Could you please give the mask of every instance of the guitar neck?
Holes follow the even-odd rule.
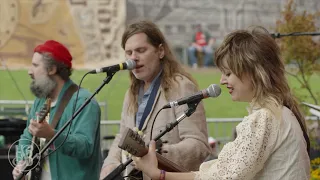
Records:
[[[124,150],[137,157],[142,157],[148,153],[148,148],[145,144],[144,142],[138,134],[129,128],[124,128],[124,133],[120,140],[118,147]],[[158,153],[157,152],[158,166],[158,167],[169,172],[187,172],[189,171],[171,161]]]
[[[32,140],[31,149],[32,147],[32,153],[35,149],[34,150],[36,144],[38,147],[39,145],[40,138],[37,137],[33,135]],[[40,115],[36,115],[36,117],[35,121],[38,123],[40,123],[41,122],[39,116]],[[33,153],[29,154],[31,155],[31,157],[35,154]]]
[[[39,146],[40,144],[40,138],[35,136],[33,136],[32,141],[33,145],[32,143],[33,148],[32,148],[33,150],[35,145]],[[45,119],[41,119],[40,120],[39,115],[37,115],[35,121],[38,123],[40,123]]]
[[[157,153],[156,154],[158,161],[158,168],[162,169],[169,172],[188,172],[188,170],[180,166],[179,166],[173,162],[166,158],[161,155],[162,154]]]
[[[41,110],[41,111],[36,114],[36,117],[34,121],[38,122],[36,123],[41,123],[45,120],[46,120],[47,115],[49,115],[51,99],[48,99],[44,105],[44,106]],[[42,147],[41,146],[43,143],[40,142],[40,138],[33,135],[32,140],[31,149],[31,153],[28,155],[31,157],[36,153],[38,153]]]

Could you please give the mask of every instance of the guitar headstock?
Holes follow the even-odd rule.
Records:
[[[118,147],[137,157],[142,157],[148,153],[148,149],[145,144],[145,143],[138,133],[129,128],[125,128],[123,135],[120,140]],[[181,167],[158,153],[156,153],[156,154],[158,161],[158,167],[166,171],[171,172],[189,172],[185,168]]]
[[[146,147],[145,143],[141,137],[138,133],[129,128],[125,128],[124,132],[122,136],[118,145],[118,147],[137,157],[141,157],[147,154],[148,153],[148,149]]]
[[[41,109],[39,113],[38,111],[37,120],[38,122],[42,122],[50,111],[51,101],[51,100],[52,99],[48,98]]]

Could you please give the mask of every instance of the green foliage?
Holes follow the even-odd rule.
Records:
[[[317,104],[320,97],[320,93],[315,91],[311,88],[312,83],[311,83],[310,79],[314,74],[319,76],[320,68],[320,42],[315,42],[312,36],[287,36],[278,40],[281,50],[283,58],[286,64],[294,64],[295,67],[291,69],[287,69],[287,73],[293,77],[299,82],[300,86],[299,88],[294,88],[293,91],[300,101],[300,102],[307,101],[308,96],[313,100],[313,104]],[[296,6],[293,1],[294,0],[289,0],[287,5],[282,13],[282,20],[278,20],[276,28],[279,33],[309,32],[314,32],[318,30],[316,26],[316,21],[320,14],[319,12],[313,13],[309,13],[305,11],[301,13],[297,12]],[[320,146],[318,142],[320,129],[319,126],[319,122],[311,122],[313,123],[308,123],[311,146],[314,150],[319,150]],[[319,177],[319,167],[311,170],[312,180],[315,177]],[[303,109],[307,115],[308,113],[308,108],[303,107]],[[305,90],[309,93],[305,94],[301,94],[301,90]],[[319,128],[310,128],[315,126]]]
[[[107,102],[107,106],[106,110],[102,108],[102,115],[103,120],[120,120],[120,116],[121,112],[124,95],[129,86],[129,77],[127,71],[123,71],[115,74],[115,75],[109,84],[105,86],[95,97],[100,102]],[[241,118],[247,114],[246,108],[248,104],[241,102],[233,102],[226,87],[220,85],[222,92],[220,96],[216,98],[211,98],[203,100],[206,112],[206,117],[211,118]],[[6,70],[0,70],[0,100],[23,100],[22,96],[19,92],[9,74]],[[191,71],[191,73],[197,81],[200,89],[206,88],[211,84],[219,84],[219,81],[221,74],[217,69],[209,69],[207,70],[195,71]],[[22,91],[27,100],[33,100],[34,98],[29,89],[29,85],[32,79],[27,74],[27,70],[12,70],[11,73],[14,79],[18,82],[18,86]],[[237,123],[211,123],[208,125],[209,135],[215,137],[231,137],[233,128],[235,127]],[[87,89],[93,93],[102,82],[105,77],[105,74],[97,74],[95,75],[88,75],[83,82],[82,87]],[[75,70],[72,75],[72,78],[75,83],[79,84],[82,77],[87,71],[81,70]],[[320,92],[320,80],[320,76],[312,76],[310,80],[312,88]],[[289,76],[288,80],[291,88],[299,90],[300,86],[296,79]],[[114,135],[118,129],[113,126],[108,129],[109,135]],[[307,96],[308,92],[304,89],[297,92],[303,96]],[[310,101],[311,99],[308,95],[306,101]]]
[[[315,42],[312,38],[312,36],[287,36],[277,40],[281,49],[283,59],[286,64],[294,65],[294,69],[288,69],[287,73],[295,78],[300,84],[298,91],[302,89],[306,89],[309,95],[312,99],[314,104],[318,104],[319,95],[318,91],[316,94],[311,88],[310,83],[310,77],[314,74],[320,72],[320,46],[319,42]],[[294,0],[290,0],[282,13],[282,19],[277,21],[276,30],[280,33],[286,33],[303,32],[314,32],[318,30],[315,23],[320,14],[318,13],[309,13],[305,11],[299,14],[293,1]],[[297,92],[296,94],[301,101],[305,101],[307,96],[300,96]]]

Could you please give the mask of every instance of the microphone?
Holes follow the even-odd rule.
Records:
[[[210,97],[218,97],[221,93],[221,88],[216,84],[212,84],[206,89],[200,91],[193,95],[179,99],[179,100],[169,102],[167,105],[163,106],[163,109],[171,108],[173,107],[182,105],[188,103],[196,103],[203,99]]]
[[[122,63],[106,67],[100,68],[98,68],[89,72],[89,74],[93,74],[107,72],[116,72],[120,70],[130,70],[135,69],[136,65],[136,62],[133,60],[130,59]]]

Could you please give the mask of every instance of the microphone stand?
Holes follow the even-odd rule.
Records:
[[[156,136],[154,139],[156,142],[164,135],[169,132],[176,126],[184,119],[187,117],[191,116],[195,111],[197,107],[197,106],[201,100],[199,100],[196,102],[188,103],[188,108],[189,109],[185,110],[184,114],[183,114],[176,119],[176,121],[169,123],[166,125],[166,129]],[[125,162],[122,165],[122,163],[109,174],[102,180],[113,180],[116,178],[117,178],[124,179],[119,177],[119,176],[124,169],[125,171],[126,166],[130,164],[133,160],[131,158]]]
[[[293,32],[291,33],[282,34],[278,33],[271,33],[271,36],[274,38],[279,38],[287,36],[316,36],[320,35],[320,32]]]
[[[99,92],[104,86],[105,85],[109,83],[116,72],[111,72],[113,71],[109,72],[106,72],[107,76],[103,81],[102,83],[95,91],[81,106],[72,116],[63,126],[50,140],[40,151],[31,158],[32,163],[30,164],[29,162],[28,164],[21,172],[17,178],[19,180],[21,180],[31,169],[37,165],[37,161],[34,160],[36,160],[40,161],[43,154],[57,138],[67,127],[72,121],[84,108],[84,107],[88,105],[91,100],[95,95],[99,93]]]

